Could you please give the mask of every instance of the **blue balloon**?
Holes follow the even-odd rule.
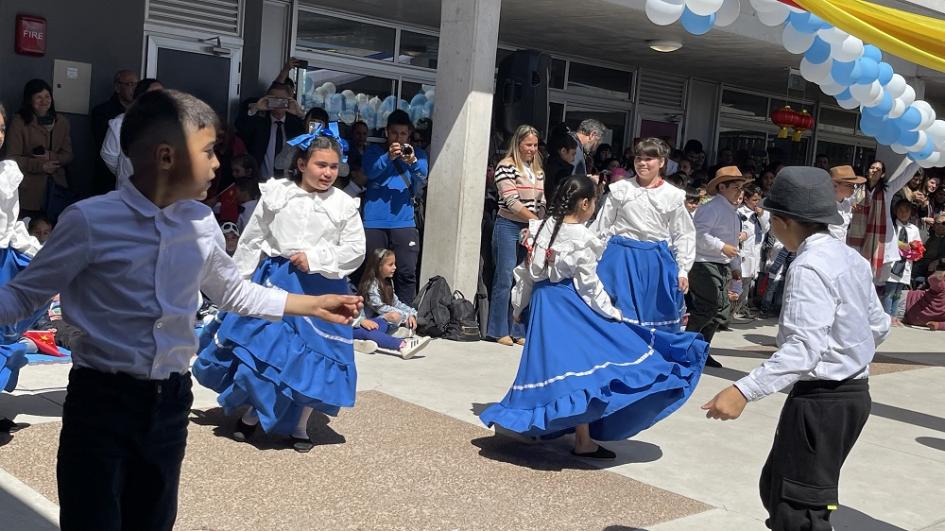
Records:
[[[850,89],[845,89],[845,90],[835,96],[836,101],[840,101],[852,99],[852,95],[849,90]]]
[[[888,92],[884,92],[883,96],[877,104],[871,107],[866,107],[863,112],[873,114],[880,116],[886,116],[892,108],[893,104],[893,99]]]
[[[877,136],[882,130],[884,126],[884,121],[880,116],[863,113],[860,119],[860,128],[862,132],[870,136]]]
[[[680,19],[683,26],[688,32],[694,35],[702,35],[708,32],[714,24],[716,17],[714,13],[707,16],[702,16],[695,14],[686,7],[683,12]]]
[[[893,78],[894,72],[892,66],[885,62],[880,62],[878,65],[878,79],[881,85],[886,85]]]
[[[410,106],[418,105],[421,106],[427,101],[425,94],[421,92],[415,95],[410,101]]]
[[[901,132],[893,120],[886,120],[883,124],[882,128],[878,135],[875,135],[876,140],[881,144],[885,145],[889,145],[896,142],[901,134]]]
[[[817,16],[808,12],[794,12],[792,11],[789,16],[789,21],[800,33],[814,33],[821,29],[825,29],[831,25],[825,22]]]
[[[919,133],[916,131],[902,131],[896,143],[900,144],[904,146],[912,146],[918,141],[919,137]]]
[[[881,50],[877,47],[867,43],[864,47],[863,57],[867,57],[874,60],[878,63],[882,60],[882,54]]]
[[[851,75],[856,67],[856,61],[845,62],[833,61],[831,68],[831,76],[835,82],[841,85],[846,86],[853,84],[854,80]],[[814,40],[820,40],[819,37]]]
[[[932,142],[928,141],[926,143],[920,150],[908,153],[907,155],[911,160],[915,161],[919,161],[924,160],[930,157],[934,149]]]
[[[922,115],[920,111],[914,107],[910,105],[898,119],[899,128],[905,131],[910,131],[918,128],[922,121]]]
[[[821,64],[830,58],[831,49],[830,44],[823,40],[819,37],[815,37],[811,45],[805,53],[804,56],[810,63],[817,64]]]
[[[862,57],[857,63],[857,67],[859,71],[859,74],[856,79],[857,84],[870,84],[878,78],[879,72],[879,66],[877,62],[869,58]]]

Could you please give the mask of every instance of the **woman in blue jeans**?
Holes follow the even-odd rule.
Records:
[[[507,152],[496,168],[494,177],[499,197],[499,210],[493,231],[492,251],[495,267],[490,300],[487,336],[503,345],[524,344],[524,326],[512,322],[510,298],[513,281],[513,270],[525,256],[525,249],[521,245],[521,232],[526,229],[529,220],[540,218],[545,208],[544,187],[544,175],[538,149],[539,136],[536,129],[528,125],[520,125],[511,138]]]

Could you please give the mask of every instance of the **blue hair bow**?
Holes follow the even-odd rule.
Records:
[[[325,137],[335,140],[341,148],[342,154],[342,162],[346,163],[349,146],[347,141],[341,137],[337,130],[337,124],[333,123],[328,126],[323,126],[310,133],[305,133],[295,137],[287,142],[288,145],[307,151],[314,140],[319,137]]]

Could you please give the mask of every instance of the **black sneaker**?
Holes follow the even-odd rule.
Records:
[[[240,417],[231,437],[238,442],[246,442],[255,431],[258,425],[259,424],[253,425],[246,424]]]
[[[724,366],[723,365],[710,355],[709,355],[706,360],[705,366],[708,367],[720,368]]]
[[[309,439],[305,438],[291,437],[290,441],[294,450],[299,453],[307,453],[311,451],[314,447],[314,443]]]

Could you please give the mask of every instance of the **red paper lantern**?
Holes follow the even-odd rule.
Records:
[[[795,119],[794,132],[792,138],[793,142],[799,142],[804,132],[813,128],[814,126],[814,120],[807,110],[803,110],[799,113],[795,113]]]
[[[777,136],[780,140],[788,137],[788,128],[795,126],[798,118],[797,113],[789,106],[784,106],[771,113],[770,118],[775,125],[779,127],[779,131]]]

